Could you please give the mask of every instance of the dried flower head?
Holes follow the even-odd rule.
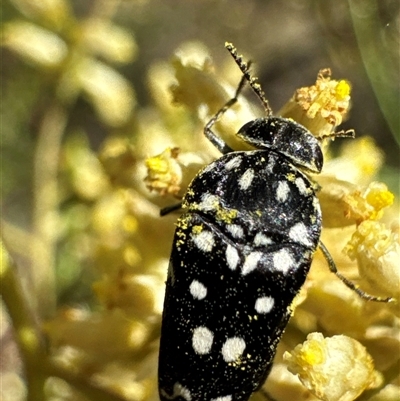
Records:
[[[366,220],[379,220],[383,215],[383,209],[393,204],[394,199],[394,195],[390,192],[385,184],[378,182],[372,182],[364,192],[360,192],[359,189],[348,194],[343,197],[343,202],[347,205],[348,209],[346,213],[346,218],[350,219],[358,224]]]
[[[148,174],[144,181],[145,181],[146,185],[149,190],[155,190],[162,195],[170,194],[176,196],[179,194],[182,177],[182,170],[180,165],[177,160],[179,153],[179,148],[167,148],[159,155],[147,158],[145,162],[147,168]]]
[[[391,296],[398,299],[400,296],[400,254],[399,233],[391,231],[383,223],[368,220],[363,222],[359,225],[344,250],[352,260],[357,260],[359,270],[362,277],[367,280],[372,289],[386,296]]]
[[[349,111],[350,105],[350,97],[351,87],[348,81],[342,80],[339,81],[331,79],[331,71],[328,67],[319,71],[315,85],[301,88],[297,90],[291,100],[285,105],[280,114],[285,117],[290,117],[306,127],[318,137],[328,135],[332,132],[333,129],[341,124]]]
[[[283,357],[289,364],[288,369],[293,373],[298,375],[301,381],[318,399],[326,401],[353,401],[366,389],[374,388],[381,384],[383,378],[374,368],[373,360],[364,346],[354,339],[341,335],[326,338],[320,333],[310,333],[303,344],[298,345],[291,353],[286,352]]]

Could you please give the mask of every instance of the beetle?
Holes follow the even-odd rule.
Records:
[[[221,157],[204,168],[194,177],[180,204],[163,210],[162,215],[181,207],[184,211],[177,221],[167,278],[162,324],[159,359],[159,394],[161,400],[210,401],[245,401],[263,385],[271,369],[277,345],[292,313],[291,304],[304,283],[316,249],[320,246],[332,271],[364,299],[382,300],[364,293],[339,273],[328,251],[320,241],[322,223],[320,205],[313,185],[306,173],[320,173],[323,165],[323,156],[319,140],[301,125],[290,119],[274,116],[260,86],[249,72],[250,63],[245,63],[231,43],[226,46],[243,74],[235,94],[211,119],[204,128],[205,137],[222,153]],[[237,133],[240,138],[253,146],[254,150],[234,151],[212,130],[213,126],[236,101],[247,80],[261,101],[268,115],[246,123]],[[347,133],[333,133],[332,136],[348,136]]]

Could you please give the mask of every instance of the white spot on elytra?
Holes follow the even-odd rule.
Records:
[[[194,279],[190,285],[190,292],[192,296],[196,299],[201,300],[205,298],[207,294],[207,288],[200,282]]]
[[[268,160],[268,163],[266,167],[267,172],[271,173],[273,172],[273,168],[275,164],[275,157],[271,155],[270,156]]]
[[[239,260],[239,256],[238,252],[236,248],[229,244],[228,245],[226,251],[226,258],[228,265],[231,270],[235,270],[238,264]]]
[[[199,205],[199,209],[203,211],[210,211],[214,210],[218,207],[219,203],[218,197],[215,195],[208,193],[206,193],[202,195],[202,200],[200,204]]]
[[[255,246],[268,245],[272,243],[272,240],[266,236],[262,233],[257,233],[255,237],[254,236],[254,241],[253,241]]]
[[[242,275],[245,275],[249,273],[254,270],[257,266],[258,261],[260,260],[262,256],[262,252],[253,252],[246,256],[245,261],[242,268]]]
[[[213,170],[215,168],[215,164],[214,163],[210,163],[212,164],[209,164],[203,168],[199,174],[199,176],[203,176],[201,175],[206,174]]]
[[[248,168],[240,178],[238,183],[241,190],[245,190],[249,188],[253,180],[254,176],[254,170],[250,168]]]
[[[225,164],[225,169],[228,170],[228,171],[237,167],[239,167],[242,161],[242,157],[240,156],[236,156],[238,157],[235,157]]]
[[[242,338],[238,337],[234,337],[227,339],[222,348],[222,354],[224,361],[228,363],[231,362],[237,361],[242,355],[245,349],[246,345],[245,341]]]
[[[272,297],[266,296],[265,297],[261,297],[256,300],[255,306],[255,310],[260,314],[264,314],[269,313],[272,309],[274,305],[274,300]]]
[[[281,202],[285,202],[287,199],[290,190],[289,186],[286,181],[281,181],[278,183],[278,187],[276,191],[276,197],[277,201]]]
[[[274,267],[275,269],[284,273],[288,273],[286,272],[292,267],[294,263],[294,259],[290,253],[287,249],[284,248],[274,253],[273,260]]]
[[[231,233],[234,238],[239,238],[243,237],[244,231],[243,233],[243,229],[241,226],[234,224],[230,224],[226,226],[226,229]]]
[[[204,252],[209,252],[211,251],[213,247],[215,242],[213,233],[209,231],[204,230],[197,234],[192,233],[191,235],[194,242],[199,249]]]
[[[307,229],[304,223],[300,222],[293,226],[289,231],[289,237],[295,242],[296,242],[305,246],[312,246],[312,242],[309,239],[309,237]]]
[[[183,386],[178,382],[176,382],[173,387],[173,394],[171,395],[167,394],[163,388],[161,391],[161,395],[165,398],[171,400],[172,400],[180,396],[181,397],[185,400],[187,401],[191,401],[192,399],[190,391],[185,387]]]
[[[297,177],[295,181],[295,185],[296,185],[301,195],[305,195],[309,194],[309,187],[308,189],[304,181],[301,177]]]
[[[208,328],[204,326],[200,326],[195,328],[193,332],[192,341],[192,346],[195,352],[202,355],[207,354],[210,352],[213,342],[214,336],[213,332],[208,329]]]
[[[313,200],[313,206],[316,212],[320,215],[321,213],[320,205],[319,201],[317,197],[314,197]]]
[[[232,401],[232,395],[226,395],[228,396],[223,396],[211,399],[211,401]]]

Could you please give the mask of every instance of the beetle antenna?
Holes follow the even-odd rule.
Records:
[[[273,113],[268,101],[266,98],[265,94],[260,85],[257,78],[251,75],[249,71],[249,64],[244,61],[242,57],[238,55],[237,50],[232,43],[225,42],[225,46],[227,50],[228,50],[252,88],[255,93],[260,100],[266,112],[267,116],[271,116]]]

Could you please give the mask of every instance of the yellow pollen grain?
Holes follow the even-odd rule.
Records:
[[[222,221],[228,224],[231,224],[234,218],[235,219],[237,217],[238,211],[235,209],[233,209],[227,210],[220,207],[216,212],[216,219],[220,221]]]
[[[197,226],[193,226],[192,230],[193,234],[198,234],[202,232],[203,230],[203,226],[201,225],[195,225]]]
[[[291,182],[294,182],[296,178],[295,174],[291,173],[288,173],[286,176],[287,180]]]
[[[351,87],[349,83],[345,80],[340,80],[336,86],[335,90],[336,96],[339,100],[347,98],[350,94],[351,90]]]
[[[377,189],[379,190],[371,190],[367,195],[366,199],[369,204],[373,206],[376,210],[380,210],[384,208],[393,204],[394,200],[394,195],[388,190],[387,189],[381,190]]]
[[[301,358],[304,362],[305,363],[312,366],[323,363],[324,359],[324,354],[322,349],[318,342],[314,341],[310,341],[303,349],[301,353]]]

